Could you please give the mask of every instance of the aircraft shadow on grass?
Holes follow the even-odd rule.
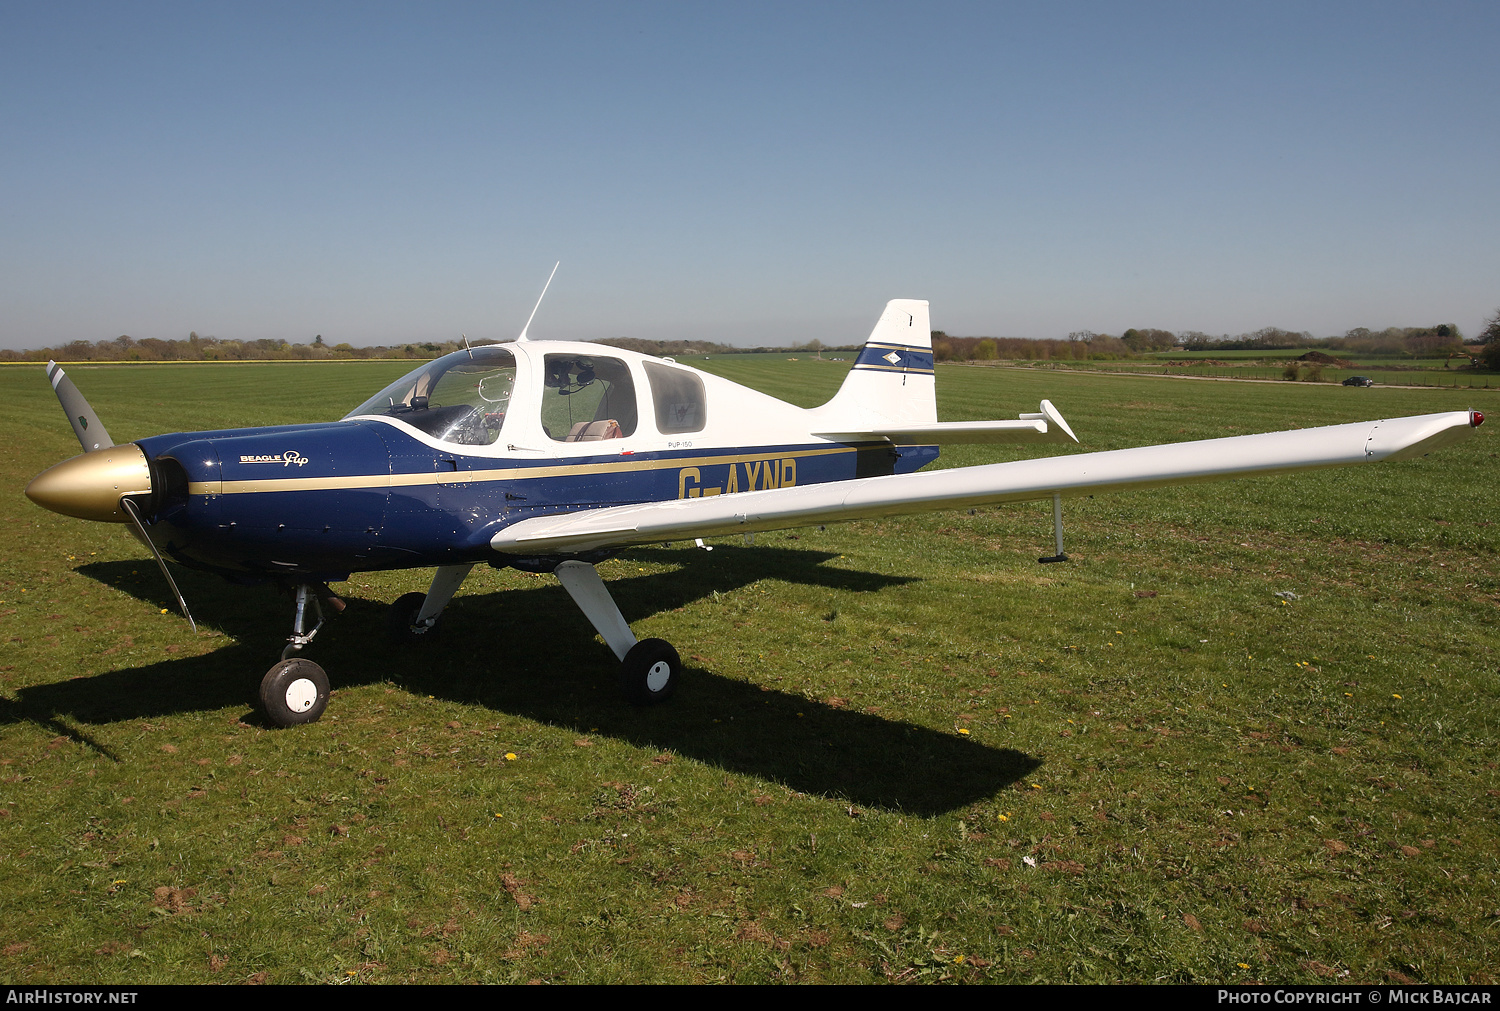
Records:
[[[532,586],[460,595],[445,614],[443,635],[415,647],[386,647],[382,638],[386,604],[353,597],[308,650],[328,669],[335,690],[388,681],[413,694],[474,704],[582,733],[605,734],[641,747],[666,750],[727,770],[782,783],[793,790],[923,815],[942,813],[990,796],[1033,771],[1041,762],[1018,752],[718,675],[689,653],[676,699],[664,706],[636,707],[620,702],[612,656],[557,582],[547,576]],[[208,655],[174,659],[18,690],[18,700],[0,707],[0,722],[34,721],[116,757],[76,723],[92,725],[254,704],[256,676],[273,661],[285,639],[284,612],[268,593],[248,607],[245,590],[195,572],[178,577],[196,613],[237,641]],[[692,549],[640,549],[625,553],[623,559],[676,564],[675,571],[611,579],[608,586],[630,622],[766,578],[849,592],[872,592],[914,580],[823,566],[832,552],[766,546],[751,550],[721,545],[711,554]],[[144,600],[157,600],[159,587],[130,573],[138,561],[83,565],[78,572]],[[243,721],[267,726],[257,710],[244,714]]]

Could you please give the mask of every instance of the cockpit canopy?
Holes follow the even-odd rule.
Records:
[[[396,419],[442,441],[467,446],[490,446],[497,442],[514,402],[528,417],[513,419],[510,427],[534,430],[537,422],[546,436],[557,442],[589,442],[628,438],[636,434],[642,410],[639,395],[649,390],[650,399],[644,408],[662,436],[702,432],[706,417],[706,392],[702,379],[690,370],[650,360],[641,363],[646,382],[638,392],[637,376],[624,358],[577,349],[520,352],[528,358],[528,389],[516,390],[517,366],[515,352],[506,347],[491,345],[454,352],[411,371],[347,414],[345,419],[373,415]]]
[[[511,352],[501,347],[486,346],[454,352],[410,372],[349,413],[346,418],[370,415],[391,416],[443,441],[468,446],[492,445],[498,438],[508,410],[516,376],[516,360]]]

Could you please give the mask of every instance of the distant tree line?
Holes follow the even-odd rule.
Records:
[[[1489,369],[1500,371],[1500,308],[1497,308],[1493,314],[1487,319],[1479,337],[1482,347],[1479,353],[1479,357],[1483,366]]]
[[[1464,339],[1458,327],[1450,322],[1422,327],[1390,327],[1377,331],[1362,327],[1353,328],[1341,336],[1316,338],[1309,332],[1293,332],[1272,326],[1233,337],[1213,338],[1203,334],[1181,334],[1183,346],[1190,350],[1254,350],[1321,349],[1391,357],[1428,358],[1462,351]]]
[[[398,345],[357,347],[347,343],[327,344],[319,334],[310,343],[291,343],[279,339],[225,340],[191,332],[186,340],[150,338],[135,339],[127,335],[95,342],[80,340],[49,348],[18,351],[0,349],[0,361],[86,361],[109,362],[160,361],[332,360],[374,358],[403,358],[426,360],[463,347],[461,342],[416,342]]]
[[[1107,360],[1133,356],[1131,350],[1120,338],[1083,331],[1072,334],[1068,340],[1011,338],[1007,337],[953,337],[942,331],[932,331],[934,358],[940,362],[1007,360]]]
[[[1272,326],[1237,335],[1212,336],[1199,331],[1170,331],[1153,328],[1131,328],[1116,336],[1084,330],[1072,332],[1066,340],[1034,340],[1018,338],[954,337],[940,330],[932,333],[935,358],[939,361],[1032,360],[1113,360],[1133,358],[1142,354],[1179,349],[1191,351],[1269,351],[1317,349],[1361,355],[1411,359],[1463,356],[1486,368],[1500,369],[1500,309],[1495,311],[1476,342],[1466,344],[1459,328],[1451,322],[1422,327],[1390,327],[1377,331],[1362,327],[1351,329],[1341,336],[1316,338],[1309,332],[1295,332]]]

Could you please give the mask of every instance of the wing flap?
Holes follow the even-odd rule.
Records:
[[[978,466],[933,472],[875,477],[839,482],[607,508],[522,520],[497,533],[490,544],[498,553],[539,555],[881,516],[1115,490],[1125,490],[1251,475],[1262,475],[1391,459],[1406,459],[1468,436],[1474,424],[1469,411],[1431,415]]]

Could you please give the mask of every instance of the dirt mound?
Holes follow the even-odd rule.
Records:
[[[1343,359],[1336,358],[1320,351],[1312,350],[1300,356],[1295,360],[1342,368],[1352,368],[1356,367],[1354,363]]]

